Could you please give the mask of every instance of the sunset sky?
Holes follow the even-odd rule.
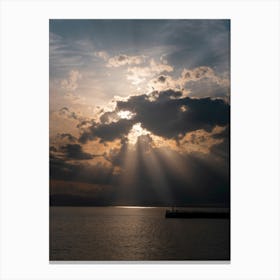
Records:
[[[50,20],[49,38],[50,100],[50,192],[57,205],[62,201],[78,201],[82,203],[90,202],[97,205],[148,205],[219,204],[228,205],[230,186],[229,172],[230,88],[230,20]]]

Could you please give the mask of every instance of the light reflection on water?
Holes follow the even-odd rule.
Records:
[[[159,207],[154,207],[140,206],[115,206],[111,208],[113,208],[129,209],[146,209],[153,208],[157,208]]]
[[[165,208],[155,207],[130,207],[123,206],[119,207],[50,207],[50,260],[229,260],[229,220],[223,219],[164,219]]]

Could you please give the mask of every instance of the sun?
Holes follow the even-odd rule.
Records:
[[[134,124],[128,135],[128,140],[129,144],[135,145],[137,142],[138,137],[142,135],[146,135],[149,134],[149,131],[143,128],[142,129],[141,123],[137,123],[135,124]]]
[[[127,111],[120,111],[116,114],[121,118],[119,119],[130,119],[135,115],[131,112],[126,110]]]

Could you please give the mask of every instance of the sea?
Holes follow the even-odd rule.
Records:
[[[50,222],[49,257],[50,261],[171,261],[188,261],[192,260],[201,261],[207,261],[212,260],[223,261],[230,260],[230,219],[216,219],[210,218],[206,219],[198,218],[185,219],[171,218],[165,218],[166,207],[127,207],[123,206],[117,207],[51,207],[50,209]]]

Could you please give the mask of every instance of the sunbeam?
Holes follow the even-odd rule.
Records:
[[[137,167],[138,166],[137,161],[137,151],[135,146],[129,144],[129,143],[125,143],[123,163],[121,167],[122,172],[121,173],[119,182],[120,188],[118,192],[116,198],[116,202],[117,200],[120,204],[123,198],[126,202],[132,200],[134,195],[133,190],[133,186],[134,186],[136,181],[137,181],[136,177]]]
[[[156,193],[159,200],[165,203],[168,201],[172,200],[172,194],[170,190],[170,187],[167,180],[165,176],[164,170],[162,169],[158,159],[151,144],[152,140],[149,135],[144,135],[138,137],[137,143],[141,152],[140,154],[145,166],[147,172],[151,181],[151,186]]]
[[[167,148],[162,148],[160,149],[156,149],[155,153],[156,153],[161,163],[166,166],[166,168],[170,170],[180,178],[186,181],[191,180],[191,170],[190,166],[188,166],[186,159],[183,158],[178,152],[171,150]]]

